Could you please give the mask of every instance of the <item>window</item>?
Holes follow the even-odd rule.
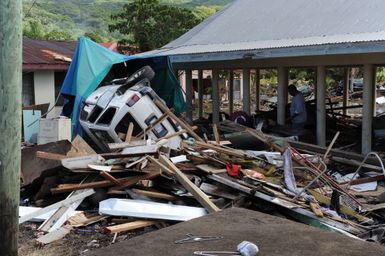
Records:
[[[57,98],[60,92],[62,84],[63,84],[66,74],[66,72],[62,72],[63,71],[59,72],[55,72],[54,74],[55,90],[55,99]],[[56,105],[57,106],[63,106],[64,104],[64,97],[62,96],[61,95]]]
[[[34,76],[33,72],[28,72],[30,73],[23,73],[22,76],[22,104],[24,107],[27,106],[33,105],[35,104],[34,93]]]

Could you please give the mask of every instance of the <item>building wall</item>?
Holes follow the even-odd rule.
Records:
[[[51,70],[52,71],[35,71],[34,74],[34,88],[35,100],[35,104],[39,104],[50,103],[49,109],[50,108],[55,104],[56,97],[55,99],[55,72]],[[49,118],[53,118],[59,116],[61,111],[62,107],[56,107],[46,116]]]

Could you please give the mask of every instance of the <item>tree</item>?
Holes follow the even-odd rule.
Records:
[[[23,31],[23,36],[25,36],[32,39],[44,39],[45,33],[43,26],[40,21],[41,20],[31,20],[24,26]]]
[[[85,34],[83,35],[98,43],[100,43],[104,41],[103,37],[96,31],[92,31],[90,32],[83,33]]]
[[[74,38],[69,34],[68,33],[56,30],[53,30],[45,34],[44,39],[49,40],[54,40],[67,41],[74,40]]]
[[[158,0],[134,0],[133,2],[124,5],[122,12],[110,16],[115,23],[108,25],[111,32],[116,30],[128,36],[124,43],[128,43],[137,45],[140,51],[148,51],[162,46],[186,32],[201,21],[190,10],[172,6],[160,4]]]

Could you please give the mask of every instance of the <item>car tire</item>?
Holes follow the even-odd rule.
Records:
[[[125,85],[133,85],[142,80],[146,78],[151,81],[154,78],[155,74],[155,73],[151,67],[147,65],[141,68],[128,77],[125,83]]]

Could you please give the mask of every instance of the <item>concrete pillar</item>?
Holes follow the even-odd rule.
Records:
[[[212,72],[212,114],[213,118],[212,122],[216,124],[220,123],[219,122],[220,103],[219,96],[219,87],[218,83],[219,77],[219,73],[218,69],[213,69]]]
[[[344,108],[348,106],[349,92],[348,88],[349,88],[350,69],[351,68],[346,67],[344,69],[344,76],[343,93],[343,106]],[[346,115],[348,114],[348,110],[347,109],[343,109],[343,114]]]
[[[260,69],[256,68],[256,73],[255,77],[256,81],[256,112],[258,113],[260,110]]]
[[[250,70],[249,68],[245,68],[244,70],[243,68],[243,82],[242,87],[243,85],[243,111],[250,115]]]
[[[288,68],[284,67],[278,67],[278,83],[277,112],[277,121],[278,125],[285,125],[286,117],[286,107],[288,95],[287,91],[288,83]]]
[[[230,116],[234,111],[233,112],[234,95],[234,70],[229,70],[229,110]]]
[[[316,126],[317,144],[320,146],[325,146],[326,144],[326,117],[325,96],[325,88],[326,88],[325,84],[326,78],[325,73],[325,67],[323,66],[317,66],[317,72],[316,95]],[[312,113],[308,113],[308,115],[310,114]]]
[[[199,118],[202,118],[203,116],[203,70],[198,70],[198,90],[199,108]]]
[[[192,120],[193,107],[192,102],[193,95],[192,82],[192,71],[191,69],[187,69],[185,70],[186,80],[186,100],[187,108],[186,117],[190,120]]]
[[[366,154],[371,151],[372,141],[372,120],[374,112],[373,108],[374,102],[374,91],[375,87],[374,82],[374,69],[373,65],[367,64],[364,67],[364,77],[363,100],[362,123],[362,146],[361,150],[362,154]]]

